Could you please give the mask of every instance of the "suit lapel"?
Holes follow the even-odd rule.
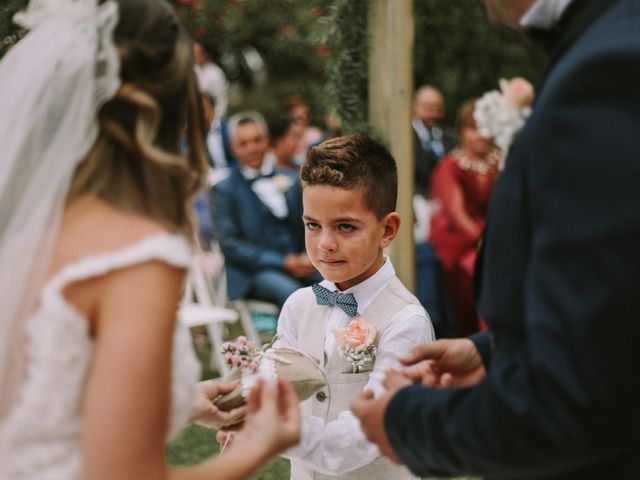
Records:
[[[592,25],[595,20],[619,0],[574,0],[567,8],[560,20],[557,27],[553,30],[543,35],[550,40],[544,43],[536,39],[536,33],[533,31],[531,36],[533,40],[543,44],[542,45],[550,54],[550,58],[547,66],[536,89],[539,92],[542,88],[551,71],[557,62],[575,41]]]

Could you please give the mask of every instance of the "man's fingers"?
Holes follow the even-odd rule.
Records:
[[[391,369],[386,371],[386,375],[383,381],[383,385],[390,391],[396,391],[407,386],[411,385],[413,382],[402,373]]]
[[[419,345],[412,350],[410,354],[406,355],[400,356],[400,361],[405,365],[412,365],[422,360],[437,359],[443,355],[446,349],[446,340],[440,340],[432,343],[424,344]]]
[[[453,382],[453,377],[452,375],[448,373],[444,373],[441,377],[440,381],[441,387],[446,388],[452,386]]]

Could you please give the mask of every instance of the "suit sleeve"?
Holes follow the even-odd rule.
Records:
[[[252,243],[244,238],[240,222],[241,213],[237,204],[238,200],[234,195],[229,185],[219,184],[213,188],[215,205],[214,214],[214,222],[218,239],[226,260],[242,268],[250,271],[268,268],[281,269],[285,256],[279,252]]]
[[[640,416],[635,392],[640,391],[637,352],[640,341],[638,274],[640,268],[640,205],[638,201],[640,113],[638,46],[634,57],[630,50],[614,57],[611,51],[583,62],[569,75],[560,78],[532,116],[531,140],[525,145],[516,143],[523,174],[530,243],[524,274],[521,316],[512,325],[521,331],[494,330],[495,348],[486,378],[474,387],[436,390],[416,385],[400,390],[390,402],[385,415],[385,428],[395,452],[414,473],[422,476],[471,474],[504,478],[535,478],[579,469],[616,456],[636,446],[640,433]],[[493,238],[504,243],[492,249],[509,248],[509,238]],[[485,266],[493,260],[486,256]]]

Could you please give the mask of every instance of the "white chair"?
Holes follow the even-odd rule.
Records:
[[[272,315],[276,317],[279,315],[279,309],[276,304],[254,299],[242,299],[231,302],[234,308],[238,311],[243,329],[247,337],[258,345],[262,344],[261,338],[254,325],[252,317],[252,312],[261,314]]]
[[[220,351],[224,338],[224,323],[232,323],[237,321],[239,317],[238,312],[233,309],[225,308],[219,298],[215,298],[209,286],[207,278],[202,268],[200,256],[195,255],[190,268],[181,305],[179,311],[179,321],[188,327],[205,326],[209,335],[211,344],[211,365],[216,368],[221,376],[227,374],[229,370]]]

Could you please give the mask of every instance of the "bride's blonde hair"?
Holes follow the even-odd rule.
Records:
[[[122,85],[115,97],[104,105],[99,113],[100,131],[98,138],[86,157],[76,170],[69,193],[70,198],[86,194],[96,195],[118,209],[155,220],[171,231],[181,232],[190,239],[194,237],[190,204],[194,196],[204,185],[207,165],[204,150],[204,123],[194,69],[191,41],[179,22],[172,7],[163,0],[117,0],[119,7],[119,22],[114,34],[114,40],[120,56]],[[189,150],[183,155],[185,144]]]

